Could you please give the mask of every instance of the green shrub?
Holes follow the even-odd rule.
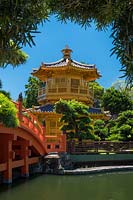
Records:
[[[0,93],[0,122],[4,124],[7,127],[14,127],[18,126],[19,122],[17,116],[17,110],[13,102],[10,101],[4,94]]]

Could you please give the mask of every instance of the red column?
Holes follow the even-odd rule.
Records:
[[[24,158],[24,166],[22,166],[21,171],[21,175],[24,177],[29,177],[29,169],[28,158],[29,152],[28,148],[29,144],[28,141],[24,141],[22,145],[21,146],[21,156],[23,160]]]
[[[62,137],[62,147],[64,152],[66,152],[66,134],[63,134]]]
[[[5,151],[4,152],[5,156],[5,160],[7,163],[7,169],[4,173],[4,183],[9,183],[7,184],[12,183],[12,140],[7,140],[5,143]]]

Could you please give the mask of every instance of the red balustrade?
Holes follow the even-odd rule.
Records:
[[[44,136],[44,130],[45,130],[40,124],[40,123],[36,117],[37,116],[35,116],[28,110],[23,107],[22,108],[21,102],[15,103],[17,102],[14,102],[16,106],[16,107],[18,110],[18,116],[20,124],[20,126],[25,128],[28,129],[29,133],[30,132],[42,142],[44,142],[45,137]]]

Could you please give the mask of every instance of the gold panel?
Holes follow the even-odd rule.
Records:
[[[58,92],[61,93],[63,92],[67,92],[67,88],[58,88]]]

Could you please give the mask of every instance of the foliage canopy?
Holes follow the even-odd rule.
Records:
[[[133,112],[132,110],[128,110],[126,111],[125,111],[119,114],[118,118],[115,120],[113,122],[112,126],[110,126],[110,134],[108,138],[106,139],[108,140],[112,140],[129,141],[133,141]]]
[[[35,34],[38,33],[37,29],[39,24],[44,22],[48,18],[49,14],[56,14],[59,20],[65,21],[70,20],[81,25],[86,27],[91,25],[91,22],[95,22],[96,25],[99,30],[104,29],[111,25],[112,29],[111,37],[113,38],[113,45],[112,54],[116,54],[122,65],[121,71],[123,71],[123,75],[126,79],[127,83],[133,85],[133,4],[132,0],[88,0],[85,1],[81,0],[74,0],[76,1],[68,0],[18,0],[20,1],[13,0],[9,1],[1,0],[0,5],[0,58],[0,66],[4,67],[8,64],[15,66],[26,61],[27,57],[25,53],[21,51],[21,48],[27,44],[30,46],[35,45],[34,38]]]
[[[58,113],[62,114],[62,116],[60,120],[63,124],[61,127],[61,130],[67,133],[69,138],[78,138],[79,140],[86,139],[95,139],[95,137],[92,130],[93,130],[91,123],[91,120],[89,116],[88,107],[82,103],[74,100],[59,100],[55,105],[55,111]]]
[[[7,64],[12,64],[15,66],[19,64],[24,62],[27,58],[27,55],[23,52],[20,49],[27,44],[30,46],[35,45],[33,38],[34,38],[34,34],[38,32],[37,29],[39,24],[46,20],[48,16],[48,11],[45,0],[18,0],[20,1],[13,0],[9,1],[5,0],[1,0],[0,3],[0,66],[4,67]]]
[[[102,106],[103,106],[105,110],[109,110],[110,111],[112,115],[116,115],[123,111],[130,110],[133,108],[133,102],[130,97],[125,91],[121,91],[117,90],[113,87],[112,87],[108,89],[104,92],[102,99]]]
[[[100,138],[98,139],[104,141],[105,139],[108,135],[108,129],[107,128],[104,120],[99,119],[95,121],[94,124],[94,134],[98,136]]]
[[[89,82],[89,88],[91,88],[94,94],[94,107],[100,107],[101,105],[101,100],[104,92],[104,88],[98,83],[94,81],[90,81],[92,82]]]
[[[17,118],[17,110],[13,102],[10,101],[5,95],[0,92],[0,122],[4,124],[5,126],[10,127],[14,127],[18,126],[19,122]]]
[[[122,65],[121,71],[123,71],[124,75],[122,76],[126,77],[127,84],[128,83],[129,83],[133,84],[133,2],[130,0],[118,0],[120,1],[112,0],[85,0],[87,1],[77,0],[73,1],[69,0],[47,0],[47,2],[51,10],[51,12],[57,14],[58,19],[64,21],[70,20],[81,25],[86,27],[91,25],[91,21],[92,23],[94,21],[96,25],[99,30],[104,29],[111,25],[112,29],[111,37],[113,38],[113,44],[114,46],[112,50],[112,54],[116,54]]]
[[[34,105],[37,106],[35,105],[39,105],[37,101],[38,93],[39,86],[43,83],[38,79],[34,77],[30,76],[28,79],[28,82],[25,86],[25,90],[26,88],[25,93],[24,105],[26,108],[30,108]]]

